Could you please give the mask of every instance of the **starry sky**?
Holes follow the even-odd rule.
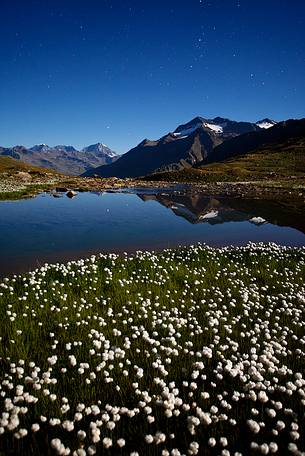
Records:
[[[108,0],[0,0],[0,145],[69,144],[80,147],[100,141],[122,154],[145,138],[155,139],[198,115],[205,117],[219,116],[252,121],[267,117],[277,120],[305,117],[305,0],[300,0]]]

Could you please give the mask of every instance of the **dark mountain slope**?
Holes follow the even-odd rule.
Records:
[[[201,161],[211,153],[215,144],[219,143],[217,136],[212,132],[207,133],[204,129],[199,129],[190,135],[177,139],[173,134],[169,134],[157,141],[153,141],[145,140],[122,156],[115,162],[107,166],[100,167],[85,173],[85,176],[96,174],[103,177],[108,177],[115,176],[121,178],[142,176],[150,173],[156,170],[167,170],[180,169],[186,167],[190,167],[194,164]]]

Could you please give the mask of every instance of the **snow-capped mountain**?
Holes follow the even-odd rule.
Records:
[[[101,143],[97,143],[84,148],[80,151],[70,145],[65,145],[49,146],[46,144],[39,144],[29,148],[22,146],[17,146],[10,148],[0,148],[0,155],[8,156],[34,166],[48,168],[64,174],[73,175],[79,175],[90,169],[103,165],[110,164],[116,160],[118,156],[113,150]]]
[[[207,128],[216,133],[223,133],[223,126],[221,122],[217,123],[212,120],[201,118],[203,117],[196,117],[186,124],[181,125],[177,127],[173,134],[178,137],[188,136],[198,129],[203,127]]]
[[[88,152],[91,153],[104,154],[109,157],[112,158],[116,158],[117,156],[117,154],[106,145],[102,143],[97,143],[88,146],[82,149],[81,152],[88,153]]]
[[[199,128],[204,127],[209,129],[215,132],[220,134],[223,133],[223,125],[218,124],[208,120],[206,122],[203,118],[201,121],[195,119],[188,124],[178,127],[173,134],[178,137],[182,137],[187,136],[195,131]]]
[[[32,146],[34,147],[29,148],[30,151],[35,152],[48,152],[51,148],[46,144],[38,144],[36,145]]]
[[[200,117],[196,117],[189,122],[185,124],[179,125],[173,134],[177,137],[181,137],[190,135],[195,131],[200,128],[204,128],[208,131],[212,132],[219,136],[223,136],[223,140],[234,136],[252,131],[257,131],[260,127],[254,123],[248,122],[242,122],[231,120],[226,118],[218,117],[211,119]]]
[[[200,117],[197,117],[192,120],[186,124],[181,125],[174,131],[174,135],[181,137],[192,133],[199,128],[206,128],[220,135],[225,134],[226,136],[230,135],[234,136],[252,131],[257,131],[261,128],[267,129],[272,127],[278,123],[273,120],[267,118],[260,120],[255,123],[241,121],[237,121],[231,120],[226,118],[216,117],[212,119],[208,119]]]
[[[261,128],[266,129],[270,128],[277,124],[277,122],[273,120],[266,118],[261,120],[260,120],[257,122],[256,123],[257,126]]]

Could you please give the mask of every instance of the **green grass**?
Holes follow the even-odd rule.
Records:
[[[251,449],[251,442],[260,445],[275,442],[278,447],[278,454],[289,454],[287,445],[294,443],[304,452],[304,383],[301,375],[305,373],[304,310],[305,249],[281,249],[276,246],[249,245],[243,248],[215,249],[197,246],[154,254],[139,252],[135,257],[110,255],[99,256],[62,265],[50,265],[26,275],[4,280],[0,286],[0,413],[0,454],[11,455],[41,455],[62,454],[51,447],[57,437],[75,455],[90,454],[94,427],[100,430],[100,441],[95,443],[97,454],[128,455],[136,451],[141,455],[179,454],[198,454],[192,450],[192,442],[199,443],[199,455],[219,455],[224,448],[219,438],[227,437],[230,455],[236,451],[246,455],[257,454],[257,450]],[[247,422],[250,418],[260,424],[259,434],[253,433]],[[261,390],[267,392],[268,402],[259,402],[258,395]],[[285,423],[285,429],[275,434],[278,420]],[[292,427],[299,426],[297,439],[291,436]],[[76,436],[80,429],[87,433],[83,441]],[[165,435],[165,441],[157,443],[158,431]],[[67,431],[65,421],[73,422],[74,430]],[[30,427],[39,422],[40,430],[34,434]],[[126,441],[122,450],[116,443],[120,437]],[[144,438],[153,435],[154,442],[149,445]],[[20,429],[26,429],[28,434],[20,439]],[[62,421],[52,427],[50,421],[55,418]],[[112,446],[107,449],[107,442],[104,438],[112,438]],[[83,407],[78,404],[85,404],[80,417],[74,414]],[[217,439],[214,448],[209,442],[210,437]],[[75,356],[76,365],[72,365],[70,355]],[[275,411],[276,417],[271,417],[271,409]]]

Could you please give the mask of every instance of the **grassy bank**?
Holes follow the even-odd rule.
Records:
[[[205,455],[300,454],[305,451],[304,441],[305,371],[304,307],[305,249],[291,249],[274,246],[250,245],[246,247],[215,249],[198,246],[155,254],[139,252],[135,257],[99,256],[76,262],[46,266],[27,275],[5,280],[0,284],[0,321],[1,329],[0,374],[1,385],[0,402],[0,455],[98,454],[113,455]]]
[[[48,191],[54,188],[54,184],[38,184],[34,185],[28,185],[15,190],[7,191],[0,192],[0,201],[18,200],[20,199],[31,198],[37,195],[38,193]]]

